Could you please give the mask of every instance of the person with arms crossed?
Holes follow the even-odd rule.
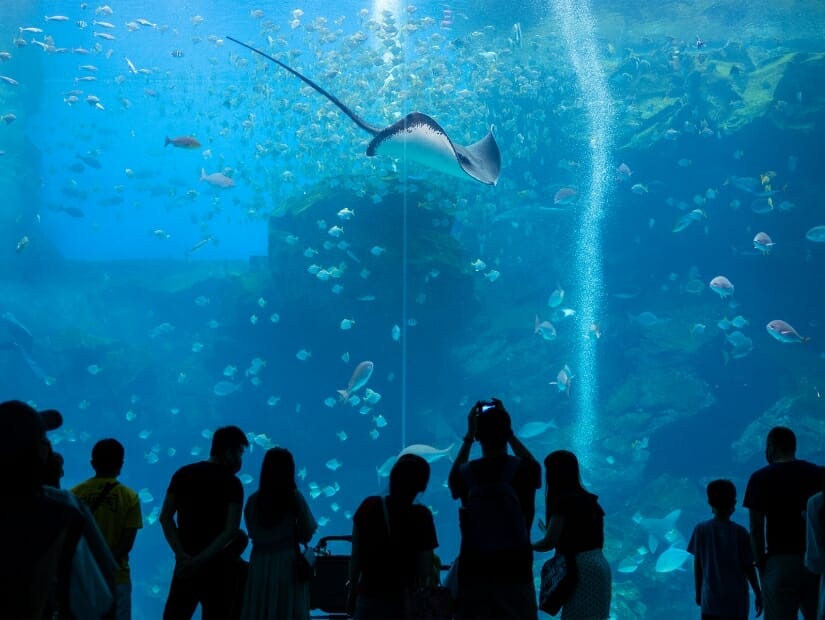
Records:
[[[244,450],[250,445],[242,430],[236,426],[219,427],[213,434],[209,460],[184,466],[173,475],[163,503],[159,519],[166,539],[176,558],[174,573],[163,615],[164,620],[190,619],[200,603],[204,620],[231,620],[240,616],[244,578],[238,574],[239,567],[236,559],[226,552],[227,546],[239,536],[244,493],[242,484],[235,474],[240,471]]]

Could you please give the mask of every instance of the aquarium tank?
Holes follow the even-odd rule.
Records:
[[[161,0],[19,0],[0,7],[0,400],[15,398],[63,412],[64,426],[49,436],[65,460],[65,489],[91,476],[90,449],[99,438],[116,437],[127,449],[121,482],[139,492],[143,521],[131,558],[135,619],[159,618],[175,564],[157,519],[172,472],[208,456],[211,434],[219,425],[238,424],[251,440],[240,475],[247,496],[257,488],[263,452],[276,445],[295,454],[299,486],[320,525],[315,538],[351,533],[351,516],[364,497],[387,492],[389,467],[404,449],[420,452],[432,463],[429,487],[419,500],[434,512],[442,561],[453,561],[459,542],[457,507],[445,483],[475,401],[499,397],[512,416],[514,429],[539,461],[554,449],[571,449],[581,458],[583,481],[605,508],[605,552],[613,572],[613,619],[694,618],[692,559],[684,547],[695,523],[710,518],[704,487],[713,478],[730,478],[740,493],[734,520],[748,525],[741,502],[749,475],[764,464],[765,435],[775,425],[788,425],[798,434],[800,458],[825,460],[825,208],[825,89],[825,4],[813,1],[420,0],[269,1]],[[362,362],[373,363],[366,383],[351,377]],[[792,328],[781,333],[767,326],[778,319]],[[535,554],[536,579],[547,554]],[[543,490],[537,491],[538,516],[544,513]]]

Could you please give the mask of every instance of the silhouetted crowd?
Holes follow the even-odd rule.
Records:
[[[605,620],[610,617],[612,576],[603,551],[605,514],[596,497],[582,486],[578,459],[572,452],[557,449],[544,459],[544,469],[512,431],[511,417],[500,400],[476,403],[468,414],[467,431],[450,470],[448,482],[453,499],[459,500],[460,549],[442,584],[437,534],[432,512],[416,500],[429,484],[430,464],[413,450],[404,450],[390,471],[388,495],[365,497],[353,515],[346,598],[339,611],[359,619],[457,618],[461,620],[537,620],[560,576],[544,570],[538,597],[533,578],[533,553],[553,551],[564,559],[563,586],[553,593],[565,620]],[[46,434],[62,425],[62,415],[54,410],[38,411],[21,401],[0,402],[0,470],[6,497],[0,519],[6,537],[0,579],[0,619],[131,619],[131,581],[129,557],[142,523],[139,496],[118,480],[124,463],[125,449],[115,438],[100,439],[91,450],[92,477],[68,490],[60,489],[64,460],[54,452]],[[176,562],[163,614],[164,620],[190,619],[199,605],[204,619],[309,619],[314,555],[306,549],[319,526],[297,485],[293,454],[281,447],[271,448],[264,456],[257,490],[244,501],[244,488],[237,476],[249,440],[237,425],[215,430],[208,459],[179,468],[170,481],[158,519]],[[694,556],[695,598],[703,620],[746,620],[753,590],[756,611],[768,620],[825,619],[821,579],[825,572],[825,510],[822,467],[796,457],[796,435],[784,426],[768,432],[765,454],[768,464],[750,476],[743,503],[749,514],[749,530],[731,521],[737,490],[729,480],[713,480],[706,490],[713,517],[695,526],[686,550]],[[531,541],[536,495],[544,477],[546,510],[539,522],[540,539]],[[478,441],[482,455],[470,460],[471,447]],[[249,561],[241,557],[251,540]]]

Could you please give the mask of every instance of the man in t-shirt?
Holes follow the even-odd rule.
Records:
[[[511,620],[537,620],[537,608],[532,569],[533,553],[529,538],[535,511],[535,492],[541,485],[541,466],[513,433],[510,417],[500,400],[494,399],[489,403],[476,403],[468,417],[468,432],[456,457],[449,475],[449,485],[453,498],[461,500],[460,521],[462,536],[458,567],[459,617],[463,620],[474,620],[478,618],[507,618]],[[497,494],[485,501],[502,503],[501,507],[483,508],[484,516],[465,512],[481,486],[491,490],[490,483],[496,483]],[[512,491],[518,499],[514,519],[522,518],[524,523],[515,523],[520,531],[500,531],[499,526],[506,526],[512,511]],[[482,450],[482,457],[468,462],[470,448],[477,438]],[[507,454],[508,445],[512,448],[515,457]],[[508,493],[502,483],[513,488]]]
[[[118,481],[124,463],[125,453],[123,445],[117,439],[110,438],[97,441],[92,451],[91,465],[95,471],[95,476],[75,486],[71,491],[89,507],[118,565],[115,581],[116,585],[116,603],[115,616],[116,620],[129,620],[131,616],[131,584],[128,557],[134,544],[138,529],[143,527],[139,499],[136,492]]]
[[[800,610],[806,620],[813,620],[817,617],[818,577],[806,569],[803,560],[806,542],[805,513],[808,498],[822,489],[823,468],[807,461],[796,458],[796,436],[790,428],[778,426],[770,430],[767,437],[765,454],[768,465],[751,474],[742,505],[749,509],[750,535],[756,565],[760,573],[763,591],[765,620],[787,620],[796,617]]]
[[[230,554],[226,548],[239,534],[244,495],[242,484],[235,474],[240,471],[244,450],[250,445],[242,430],[236,426],[220,427],[214,432],[209,460],[181,467],[173,476],[166,494],[159,519],[166,539],[176,558],[175,570],[164,612],[164,620],[178,620],[192,617],[197,606],[201,603],[203,620],[229,620],[239,617],[243,586],[239,569],[237,554]]]

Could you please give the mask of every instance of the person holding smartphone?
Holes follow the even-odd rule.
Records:
[[[459,518],[461,533],[461,544],[458,561],[458,617],[462,620],[497,617],[519,620],[537,620],[537,605],[532,570],[533,553],[529,537],[535,513],[535,492],[541,485],[541,465],[513,433],[510,416],[500,399],[493,399],[488,402],[476,402],[468,416],[468,430],[449,475],[449,485],[453,498],[460,500]],[[477,440],[481,447],[481,458],[469,460],[470,448]],[[508,454],[508,446],[514,454]]]

